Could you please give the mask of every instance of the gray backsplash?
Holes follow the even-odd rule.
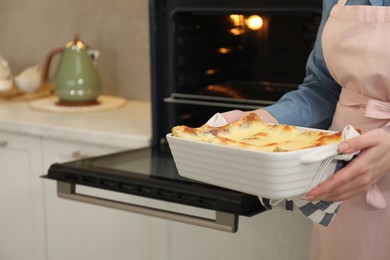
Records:
[[[14,75],[20,73],[23,69],[36,64],[43,66],[47,53],[53,48],[62,46],[73,38],[74,33],[78,33],[81,39],[93,48],[100,50],[100,57],[97,64],[102,80],[103,94],[117,95],[132,99],[150,100],[150,87],[148,9],[148,0],[51,0],[0,0],[0,53],[9,63]],[[50,72],[54,74],[57,58],[53,62]]]

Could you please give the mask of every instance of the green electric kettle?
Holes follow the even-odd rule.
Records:
[[[54,75],[53,83],[53,89],[59,100],[58,105],[70,106],[91,105],[97,105],[97,98],[101,91],[100,77],[86,44],[80,40],[78,35],[75,35],[73,40],[69,42],[63,47],[52,49],[47,56],[43,72],[43,81],[48,82],[50,66],[53,57],[58,54],[62,54],[58,66]]]

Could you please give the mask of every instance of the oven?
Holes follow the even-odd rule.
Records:
[[[256,196],[186,179],[179,176],[165,137],[175,125],[201,126],[215,113],[234,109],[249,110],[273,104],[285,93],[295,89],[304,77],[306,60],[313,46],[321,18],[322,0],[149,0],[150,26],[152,110],[153,139],[151,147],[52,165],[44,177],[56,181],[58,196],[65,199],[94,204],[230,232],[237,232],[239,216],[252,216],[266,211]],[[126,203],[79,193],[77,186],[85,186],[174,203],[215,211],[215,218],[210,219],[177,212]]]

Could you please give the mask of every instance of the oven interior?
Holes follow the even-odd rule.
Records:
[[[226,1],[217,0],[211,1],[177,1],[168,0],[154,6],[151,17],[152,32],[151,36],[152,58],[152,90],[154,110],[154,144],[165,142],[164,135],[169,132],[172,126],[180,124],[192,126],[200,126],[215,113],[233,109],[250,110],[275,103],[284,93],[295,90],[304,77],[306,61],[314,44],[321,17],[322,0],[299,1],[229,1],[231,5],[227,8]]]

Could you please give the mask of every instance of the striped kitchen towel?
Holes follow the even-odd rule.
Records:
[[[280,209],[295,212],[303,215],[307,217],[314,222],[320,224],[324,226],[328,226],[332,221],[338,212],[341,202],[317,201],[313,201],[311,202],[301,198],[302,197],[295,197],[288,199],[275,201],[264,198],[260,198],[263,206],[270,210],[273,209]],[[345,161],[336,161],[336,167],[328,166],[326,170],[329,171],[335,172],[345,166],[349,162]]]

